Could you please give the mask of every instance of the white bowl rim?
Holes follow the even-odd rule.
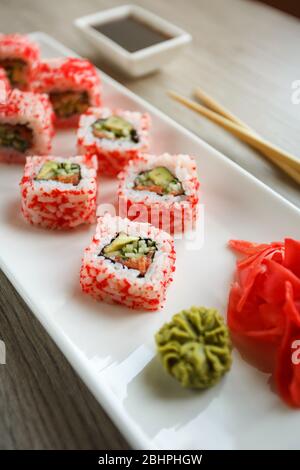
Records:
[[[93,37],[94,40],[112,49],[126,60],[137,60],[146,58],[174,48],[190,42],[192,39],[191,35],[179,27],[155,14],[149,10],[133,4],[128,4],[103,10],[87,15],[78,18],[74,20],[74,25],[81,30],[87,35]],[[168,33],[171,37],[161,42],[134,52],[130,52],[100,32],[96,31],[93,27],[94,24],[104,23],[112,19],[121,18],[131,14],[143,20],[148,24],[152,25],[161,32]]]

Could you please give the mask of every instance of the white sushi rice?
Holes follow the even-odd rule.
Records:
[[[160,308],[165,298],[165,291],[172,278],[172,274],[174,270],[175,254],[172,236],[148,224],[133,222],[106,214],[99,218],[95,236],[91,244],[85,251],[82,264],[81,275],[81,283],[83,290],[99,300],[120,303],[133,308],[143,308],[153,310]],[[157,248],[152,263],[143,277],[138,277],[140,273],[138,270],[128,268],[120,263],[112,261],[103,256],[99,255],[103,248],[110,243],[120,232],[124,232],[128,235],[151,239],[156,242]],[[124,294],[124,287],[127,289]]]
[[[54,180],[36,180],[34,179],[38,174],[46,161],[54,161],[60,163],[68,162],[73,163],[80,165],[81,178],[79,182],[76,186],[76,190],[80,190],[87,191],[90,186],[90,179],[95,177],[95,166],[87,167],[84,163],[84,159],[80,156],[74,156],[67,159],[64,157],[46,157],[43,161],[38,163],[35,167],[32,175],[33,179],[33,185],[37,192],[41,190],[44,192],[51,192],[54,188],[59,189],[62,191],[74,190],[74,185],[70,183],[64,183]],[[33,162],[36,157],[32,157]],[[94,164],[96,167],[96,160]]]
[[[148,122],[150,117],[146,114],[118,109],[114,110],[107,108],[90,108],[89,111],[81,116],[79,126],[77,137],[83,140],[84,147],[92,145],[98,142],[102,149],[106,151],[137,149],[144,149],[145,145],[148,141],[148,129],[149,125]],[[112,139],[102,138],[100,139],[94,136],[92,126],[97,119],[105,119],[113,115],[121,117],[130,123],[137,132],[139,138],[139,142],[134,142],[130,140],[122,139]],[[147,126],[143,125],[145,120],[147,121]]]
[[[158,156],[145,154],[141,154],[138,158],[132,159],[118,176],[120,180],[118,191],[119,205],[122,208],[122,215],[126,216],[133,220],[137,218],[141,222],[148,222],[173,234],[192,230],[195,226],[198,215],[199,191],[199,184],[195,159],[191,156],[182,154],[176,155],[172,155],[165,153]],[[182,186],[184,193],[183,195],[160,195],[154,192],[145,190],[135,190],[134,185],[135,179],[141,173],[158,167],[165,167],[178,179]],[[126,215],[123,211],[125,207]]]
[[[97,161],[94,157],[88,166],[83,156],[77,156],[68,158],[47,156],[46,158],[35,156],[27,158],[23,178],[20,184],[22,195],[22,211],[26,219],[32,224],[54,229],[59,228],[72,228],[83,223],[91,223],[95,221],[96,198],[97,187],[96,180],[96,169]],[[80,165],[81,178],[78,185],[56,181],[35,180],[41,168],[48,161],[65,162],[74,163]]]
[[[51,142],[53,135],[53,115],[51,106],[46,95],[41,95],[28,92],[23,92],[15,88],[9,96],[8,102],[0,105],[0,123],[15,125],[26,125],[33,131],[33,145],[24,154],[8,147],[0,147],[0,153],[2,156],[12,160],[24,157],[30,155],[44,155],[50,152],[51,146]],[[8,112],[7,109],[13,110]]]
[[[185,200],[189,196],[194,194],[194,185],[191,181],[191,177],[195,177],[195,161],[188,155],[180,154],[175,156],[165,153],[159,156],[151,155],[141,155],[142,158],[130,161],[126,169],[126,178],[124,183],[122,186],[122,193],[134,202],[144,202],[145,198],[149,198],[154,202],[173,202],[171,203],[178,202]],[[163,195],[161,196],[153,192],[145,190],[141,191],[134,190],[134,183],[137,176],[141,173],[160,166],[167,168],[181,183],[184,191],[184,195],[172,196],[174,195]],[[125,174],[123,173],[120,175],[120,179]]]
[[[42,88],[44,93],[72,91],[86,91],[89,97],[91,107],[97,104],[95,98],[95,90],[91,87],[92,81],[97,88],[97,93],[103,90],[95,69],[95,76],[91,76],[89,72],[89,86],[83,84],[83,78],[85,78],[84,59],[82,73],[80,71],[80,63],[76,63],[76,69],[75,73],[67,75],[62,73],[61,68],[67,59],[63,57],[58,57],[52,58],[40,62],[41,72],[36,73],[32,85],[33,90]],[[43,64],[47,65],[47,72],[43,68]]]
[[[32,42],[28,36],[21,34],[7,34],[0,33],[0,60],[7,59],[20,59],[32,67],[36,65],[39,55],[39,50],[37,44]],[[29,49],[31,53],[29,55]]]

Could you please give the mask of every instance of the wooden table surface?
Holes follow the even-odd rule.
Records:
[[[292,82],[300,78],[300,24],[299,20],[250,0],[144,0],[136,2],[181,26],[192,34],[193,42],[189,49],[160,73],[136,80],[124,78],[92,54],[89,45],[84,42],[72,25],[73,18],[127,2],[111,0],[0,0],[0,30],[4,32],[27,32],[39,30],[50,34],[80,54],[89,57],[101,68],[188,128],[295,204],[300,205],[300,189],[259,155],[212,124],[169,100],[165,93],[166,88],[172,88],[187,95],[197,86],[201,86],[269,140],[300,156],[300,105],[291,104]],[[0,365],[0,449],[127,449],[128,445],[93,397],[9,283],[0,272],[0,338],[5,341],[7,350],[7,365]]]

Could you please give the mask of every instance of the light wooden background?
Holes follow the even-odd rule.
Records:
[[[300,106],[291,103],[291,83],[300,77],[300,22],[296,19],[252,1],[241,0],[145,0],[134,2],[146,7],[178,24],[193,35],[193,43],[187,51],[160,73],[133,81],[121,76],[92,54],[89,46],[82,39],[72,25],[73,18],[126,2],[111,0],[0,0],[0,30],[4,32],[27,32],[39,30],[49,33],[80,54],[92,58],[97,65],[184,125],[298,206],[300,202],[299,188],[257,154],[212,124],[166,98],[165,91],[169,87],[188,95],[198,85],[205,89],[265,137],[295,154],[300,156]],[[4,276],[0,272],[0,338],[5,341],[7,348],[7,364],[0,366],[0,449],[91,449],[128,449],[126,442],[38,323]]]

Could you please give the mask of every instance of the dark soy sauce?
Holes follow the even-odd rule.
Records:
[[[93,25],[93,28],[107,37],[128,51],[133,52],[149,47],[167,40],[172,37],[161,31],[157,30],[153,27],[132,16],[127,16],[115,20],[109,21],[105,23]]]

